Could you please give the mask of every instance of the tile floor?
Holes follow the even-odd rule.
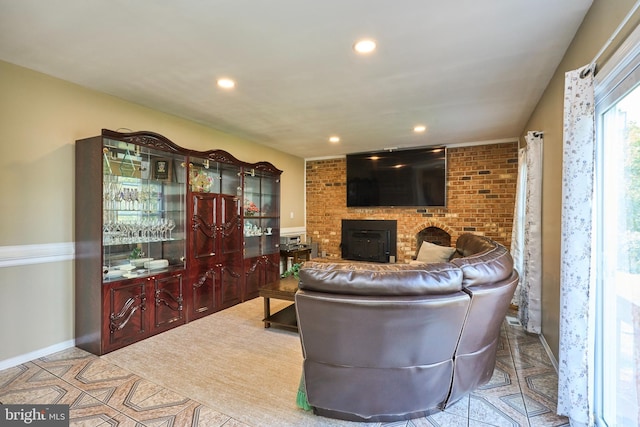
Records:
[[[44,404],[70,404],[71,426],[210,426],[239,427],[247,425],[184,396],[180,395],[77,348],[72,348],[0,372],[0,404],[19,404],[23,403]],[[555,415],[557,396],[557,375],[538,337],[524,332],[521,327],[511,325],[505,321],[494,375],[489,383],[443,412],[424,418],[403,422],[377,424],[387,427],[458,426],[476,427],[487,426],[568,426],[568,419]],[[311,425],[326,425],[326,419],[315,417]]]

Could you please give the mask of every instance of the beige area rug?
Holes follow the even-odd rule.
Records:
[[[302,360],[300,340],[297,333],[272,327],[266,330],[262,324],[263,310],[263,298],[256,298],[108,354],[102,358],[149,380],[181,394],[235,419],[252,426],[341,426],[366,425],[319,417],[297,408],[295,401],[302,368]],[[271,299],[273,312],[291,303]]]

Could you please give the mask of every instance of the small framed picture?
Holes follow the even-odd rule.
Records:
[[[164,159],[155,159],[153,163],[154,167],[153,168],[153,178],[157,180],[170,181],[171,179],[171,165],[172,163],[170,159]]]

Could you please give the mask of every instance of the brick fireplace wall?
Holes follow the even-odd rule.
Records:
[[[453,246],[459,235],[468,232],[487,236],[509,247],[511,242],[513,215],[515,201],[518,163],[517,152],[517,142],[453,148],[448,148],[447,208],[346,208],[346,158],[306,161],[306,198],[307,236],[319,244],[319,253],[325,253],[328,258],[340,258],[341,219],[397,219],[398,240],[397,245],[397,262],[409,262],[416,253],[416,234],[428,227],[438,227],[450,234]]]

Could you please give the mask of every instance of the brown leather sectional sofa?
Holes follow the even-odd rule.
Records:
[[[392,421],[424,416],[445,408],[490,380],[494,369],[500,330],[518,280],[511,256],[504,246],[488,238],[464,233],[456,242],[456,252],[449,262],[422,265],[307,262],[300,271],[299,290],[295,298],[299,330],[304,360],[302,390],[315,413],[327,417],[359,421]]]

